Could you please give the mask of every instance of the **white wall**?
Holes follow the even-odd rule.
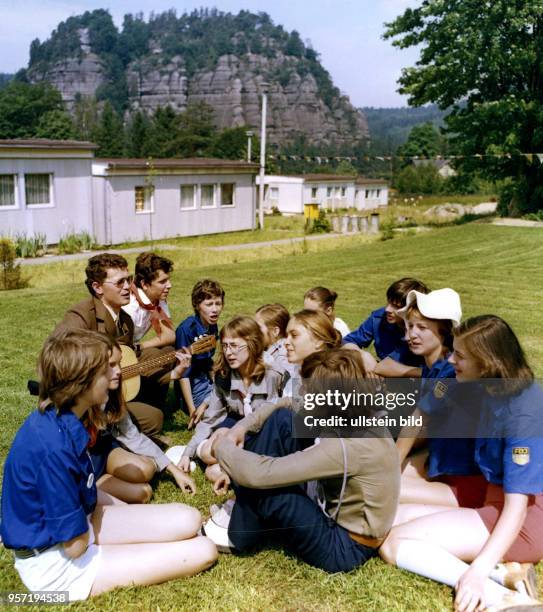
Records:
[[[264,205],[267,210],[277,206],[280,212],[288,214],[299,214],[303,213],[303,204],[307,203],[303,197],[303,179],[295,177],[265,176],[265,182],[266,188]],[[277,193],[277,197],[274,197],[274,193]]]
[[[84,231],[93,233],[91,187],[91,159],[24,159],[0,158],[0,174],[17,174],[17,209],[10,209],[0,206],[0,235],[9,235],[13,236],[17,233],[25,233],[29,236],[39,233],[45,233],[48,244],[57,243],[64,234]],[[45,173],[52,175],[52,205],[45,207],[29,207],[25,205],[24,190],[24,174]]]
[[[100,242],[116,244],[121,242],[207,234],[231,231],[255,229],[255,199],[253,178],[251,174],[175,175],[157,175],[153,177],[154,191],[154,213],[135,213],[135,186],[146,186],[145,175],[125,176],[93,176],[94,209],[94,217],[97,237]],[[201,208],[198,201],[195,209],[185,210],[180,208],[180,185],[209,184],[235,183],[234,206],[222,207],[217,200],[213,208]]]
[[[357,184],[358,194],[356,200],[356,208],[360,210],[368,210],[389,205],[388,204],[388,186],[385,184],[370,184],[366,185],[362,184]]]

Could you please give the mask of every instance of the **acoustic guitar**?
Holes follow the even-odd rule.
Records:
[[[122,390],[125,401],[129,401],[136,397],[139,392],[141,383],[140,376],[157,368],[176,361],[175,351],[154,357],[143,361],[139,361],[133,349],[125,345],[121,345],[122,358],[121,359],[122,385]],[[212,335],[205,335],[200,337],[188,347],[190,351],[193,355],[205,353],[215,348],[216,344],[216,338]]]

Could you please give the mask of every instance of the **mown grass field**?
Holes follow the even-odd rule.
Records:
[[[543,377],[541,306],[543,295],[543,229],[498,227],[478,222],[461,226],[438,229],[417,235],[407,235],[383,242],[357,238],[322,241],[318,248],[298,246],[279,251],[269,247],[247,253],[240,251],[220,260],[202,250],[200,261],[182,251],[166,252],[176,263],[170,302],[175,323],[190,313],[190,289],[196,280],[207,275],[222,281],[227,293],[223,321],[237,313],[251,313],[264,302],[280,301],[293,311],[301,307],[303,292],[318,283],[338,290],[337,312],[352,328],[383,303],[385,290],[392,281],[403,276],[417,276],[434,288],[451,286],[461,294],[465,316],[494,312],[509,321],[520,337],[538,377]],[[83,610],[268,610],[451,610],[451,589],[392,568],[377,559],[351,574],[331,576],[306,566],[278,550],[268,550],[250,557],[222,556],[214,568],[200,576],[153,587],[123,589],[71,607]],[[0,341],[2,360],[0,371],[0,456],[2,464],[17,429],[33,407],[33,400],[26,394],[26,380],[34,375],[34,364],[42,342],[69,305],[85,297],[83,278],[84,262],[75,262],[69,266],[51,265],[28,268],[37,287],[0,294]],[[153,502],[186,501],[196,504],[205,516],[214,497],[199,472],[195,473],[199,490],[195,498],[185,499],[167,476],[157,481]],[[0,550],[0,591],[23,588],[12,566],[11,553]],[[168,420],[167,431],[178,443],[188,438],[184,417],[178,412]]]

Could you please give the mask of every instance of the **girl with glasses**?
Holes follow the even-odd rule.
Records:
[[[197,456],[206,464],[210,466],[206,470],[206,477],[214,482],[220,474],[216,461],[210,454],[209,436],[217,429],[231,427],[241,418],[258,410],[263,403],[273,401],[278,398],[282,380],[282,374],[276,370],[265,366],[263,356],[265,346],[263,334],[254,318],[246,316],[237,316],[224,325],[220,333],[221,350],[214,367],[215,378],[213,388],[207,408],[201,420],[196,426],[193,437],[184,450],[179,465],[185,472],[189,471],[191,458]]]
[[[140,505],[112,504],[112,498],[97,492],[96,478],[88,452],[89,434],[82,421],[86,419],[99,424],[104,418],[103,408],[107,401],[112,371],[108,362],[112,349],[110,341],[102,334],[86,330],[68,330],[52,336],[45,343],[39,358],[40,388],[40,408],[31,413],[17,433],[5,463],[2,493],[2,519],[0,530],[4,546],[12,550],[21,580],[30,591],[68,591],[69,601],[80,600],[122,586],[148,585],[195,574],[211,566],[217,558],[216,547],[209,539],[197,536],[202,519],[197,509],[182,504]]]

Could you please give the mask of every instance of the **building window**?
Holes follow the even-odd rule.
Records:
[[[26,206],[52,206],[51,189],[51,174],[25,174],[24,180],[25,182],[25,200]]]
[[[7,175],[0,175],[0,207],[17,207],[16,188],[16,182],[15,175]]]
[[[380,189],[377,189],[376,192],[376,197],[379,198],[380,196]]]
[[[367,200],[370,196],[370,192],[367,188],[365,191],[365,197]]]
[[[221,183],[220,188],[221,197],[220,204],[222,206],[234,206],[234,183]]]
[[[316,187],[312,187],[311,190],[311,198],[312,200],[316,200],[317,198],[318,188]]]
[[[215,185],[211,184],[202,184],[200,188],[200,192],[201,208],[211,208],[215,206]]]
[[[135,186],[135,213],[150,213],[154,212],[154,188],[151,186]]]
[[[346,197],[346,187],[341,187],[341,197],[344,198]]]
[[[331,198],[332,196],[332,189],[331,187],[327,187],[327,192],[326,190],[327,196],[327,198]]]
[[[278,200],[279,196],[279,188],[277,187],[271,187],[270,190],[270,199],[273,200]]]
[[[196,209],[195,190],[195,185],[180,185],[180,209]]]

